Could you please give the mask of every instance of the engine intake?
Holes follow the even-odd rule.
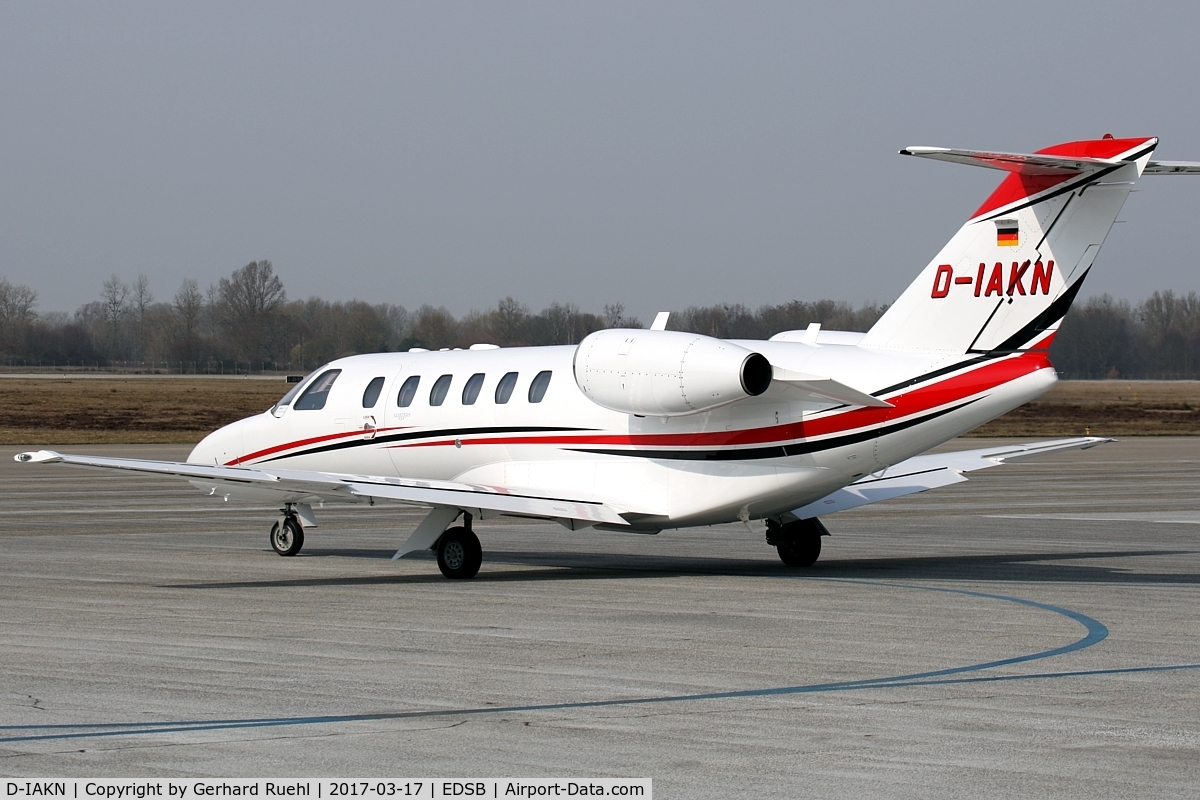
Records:
[[[725,341],[697,334],[672,331],[632,329],[609,329],[590,334],[577,347],[573,367],[576,383],[585,395],[600,406],[623,413],[647,416],[678,416],[699,413],[764,393],[772,383],[772,366],[763,355]]]

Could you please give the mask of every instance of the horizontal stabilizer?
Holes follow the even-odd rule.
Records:
[[[1096,158],[1035,154],[1025,154],[914,146],[900,150],[900,154],[989,168],[1025,175],[1064,176],[1096,171],[1122,162]]]
[[[962,473],[1002,465],[1009,460],[1076,449],[1084,449],[1115,440],[1101,437],[1079,437],[1074,438],[961,451],[921,455],[892,466],[882,472],[869,475],[821,499],[790,512],[798,519],[807,519],[949,485],[967,480]]]
[[[1200,162],[1166,161],[1149,161],[1146,167],[1143,171],[1143,175],[1197,174],[1200,174]]]
[[[797,372],[774,366],[772,381],[765,395],[791,400],[817,402],[827,402],[832,401],[854,406],[890,408],[892,404],[835,380],[816,375]]]

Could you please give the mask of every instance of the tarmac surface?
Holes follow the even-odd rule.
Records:
[[[736,525],[647,536],[567,531],[555,525],[506,520],[477,523],[486,558],[477,580],[443,580],[432,558],[388,560],[421,513],[392,506],[325,508],[297,558],[279,558],[266,543],[274,509],[220,502],[173,480],[12,462],[14,447],[0,452],[0,775],[30,777],[651,777],[656,797],[1196,797],[1200,781],[1200,438],[1130,440],[973,473],[967,483],[828,517],[824,555],[811,570],[788,570],[755,530]],[[187,447],[71,447],[75,450],[178,460]]]

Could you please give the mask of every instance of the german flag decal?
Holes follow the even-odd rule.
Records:
[[[1017,220],[1013,219],[996,221],[997,237],[997,247],[1014,247],[1019,245],[1019,225]]]

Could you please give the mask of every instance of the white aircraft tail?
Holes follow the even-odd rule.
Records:
[[[1047,348],[1078,291],[1136,179],[1145,172],[1191,172],[1194,165],[1177,165],[1176,170],[1149,161],[1158,139],[1145,137],[1122,139],[1108,137],[1056,145],[1031,155],[918,147],[907,148],[902,154],[999,169],[1010,173],[861,341],[863,347],[960,353],[981,353]]]

